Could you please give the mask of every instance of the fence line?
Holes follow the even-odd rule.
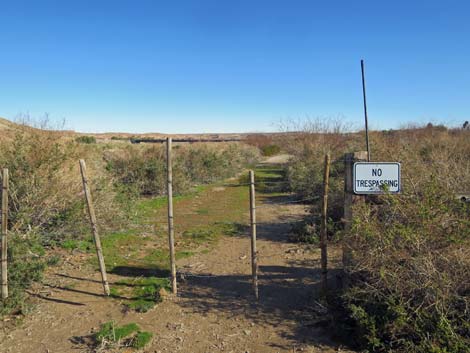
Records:
[[[250,227],[252,280],[254,295],[258,301],[259,296],[258,281],[258,259],[259,255],[256,244],[257,240],[257,226],[273,226],[279,224],[288,224],[292,222],[256,222],[256,209],[267,207],[297,204],[315,200],[319,198],[307,198],[282,202],[267,203],[256,206],[256,187],[266,187],[270,185],[288,185],[289,181],[255,181],[255,175],[253,171],[249,171],[249,183],[223,184],[221,186],[249,186],[250,205],[250,223],[241,223],[245,227]],[[173,211],[173,195],[171,154],[172,140],[168,137],[167,142],[167,220],[159,220],[148,222],[149,226],[168,225],[168,238],[170,265],[170,277],[173,293],[177,295],[177,278],[175,248],[175,239],[174,217],[189,216],[204,216],[204,213],[200,213],[196,210],[190,213],[181,213]],[[101,273],[103,286],[106,295],[110,294],[109,284],[107,277],[104,256],[98,231],[97,222],[87,177],[85,160],[79,160],[84,192],[94,241]],[[8,170],[4,168],[3,175],[2,200],[2,227],[1,231],[2,241],[1,257],[2,261],[2,297],[6,298],[8,289],[3,286],[7,284],[6,275],[6,263],[7,259],[6,252],[6,236],[8,197]],[[113,254],[118,259],[152,266],[151,260],[133,258],[134,254],[125,255]],[[40,259],[41,255],[32,253],[19,256],[12,256],[13,260],[32,259]],[[218,203],[219,207],[208,211],[228,211],[231,203]],[[186,276],[203,277],[219,277],[219,275],[201,275],[182,272],[177,272]],[[268,258],[279,254],[261,256],[261,258]],[[227,207],[220,208],[220,205],[227,205]],[[236,222],[220,222],[224,223],[238,223]]]

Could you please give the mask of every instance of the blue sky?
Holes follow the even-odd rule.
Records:
[[[68,128],[84,131],[168,132],[173,133],[275,131],[278,120],[341,116],[360,127],[363,119],[360,68],[360,59],[365,58],[370,122],[372,128],[392,128],[408,122],[441,122],[457,125],[470,118],[470,1],[393,1],[237,0],[149,1],[95,0],[43,1],[0,0],[0,115],[13,120],[19,113],[28,113],[35,118],[47,113],[54,119],[66,118]]]

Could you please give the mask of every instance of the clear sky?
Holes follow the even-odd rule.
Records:
[[[459,125],[470,117],[470,2],[449,0],[395,1],[237,0],[148,1],[138,0],[0,0],[0,116],[13,119],[21,112],[37,118],[47,112],[54,119],[66,118],[67,127],[81,131],[176,132],[276,131],[276,122],[282,119],[340,115],[359,126],[363,120],[360,59],[365,58],[370,119],[372,128],[392,128],[408,122],[442,122]]]

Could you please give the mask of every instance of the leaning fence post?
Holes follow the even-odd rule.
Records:
[[[8,199],[9,177],[8,168],[3,169],[2,184],[2,197],[1,220],[1,291],[2,299],[8,298],[8,269],[7,258],[8,260],[7,251],[7,240],[8,218]]]
[[[348,240],[351,231],[353,216],[353,205],[359,202],[363,202],[365,197],[354,194],[353,175],[353,167],[355,162],[360,161],[367,161],[367,151],[358,151],[360,152],[349,153],[345,154],[344,159],[345,170],[344,181],[344,213],[343,220],[344,228],[343,251],[342,261],[343,265],[343,286],[348,286],[349,280],[349,274],[352,263],[352,249]]]
[[[255,296],[257,300],[259,299],[258,286],[258,277],[257,272],[258,268],[257,261],[256,236],[256,217],[255,194],[255,184],[254,173],[251,169],[249,172],[250,184],[250,212],[251,246],[252,272],[252,277],[253,285]]]
[[[79,165],[80,163],[80,168],[87,206],[91,226],[98,259],[102,280],[102,282],[105,294],[109,296],[110,294],[110,290],[107,278],[105,263],[100,239],[97,226],[97,222],[94,208],[91,193],[89,188],[86,170],[86,165],[84,160],[80,158]]]
[[[328,286],[327,283],[327,264],[328,260],[327,251],[327,214],[328,202],[329,182],[330,160],[330,155],[329,153],[325,155],[324,173],[323,186],[323,196],[322,207],[321,220],[320,239],[321,257],[322,279],[322,289],[323,295],[327,295]]]
[[[172,159],[171,155],[172,145],[172,139],[167,137],[167,145],[166,143],[167,151],[167,188],[168,210],[168,227],[169,249],[170,255],[171,277],[171,285],[173,294],[177,294],[176,269],[175,259],[174,236],[174,230],[173,207],[173,200],[172,177]]]

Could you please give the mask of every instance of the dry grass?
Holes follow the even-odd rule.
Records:
[[[22,308],[24,300],[24,290],[34,281],[40,279],[46,264],[45,250],[56,247],[90,249],[90,228],[84,198],[78,161],[81,157],[86,160],[88,177],[103,243],[110,246],[105,251],[108,260],[123,261],[119,256],[122,249],[113,245],[123,246],[131,241],[145,245],[147,232],[158,232],[153,218],[149,227],[146,211],[155,217],[165,191],[166,169],[164,146],[146,145],[84,143],[58,131],[47,128],[47,123],[40,123],[39,128],[12,124],[0,142],[0,166],[10,170],[10,195],[9,228],[13,241],[9,249],[10,285],[11,299],[0,304],[0,313],[4,314]],[[259,155],[256,148],[238,144],[220,144],[216,146],[208,146],[204,144],[174,146],[174,181],[177,194],[182,195],[195,190],[201,190],[200,185],[214,182],[239,173],[247,164],[255,163]],[[209,234],[210,240],[223,233],[231,232],[232,224],[222,224],[223,220],[218,224],[207,223],[203,225],[204,229],[184,229],[189,231],[198,231],[193,235],[182,236],[181,241],[189,246]],[[144,252],[132,259],[150,263],[154,260],[166,267],[166,254],[157,252],[152,253]],[[190,251],[185,248],[177,256],[190,256]],[[156,198],[148,202],[148,195]],[[194,217],[204,218],[203,213]],[[189,219],[185,214],[182,219]]]
[[[455,198],[456,193],[470,191],[470,131],[429,126],[393,131],[375,132],[371,134],[372,161],[398,161],[402,163],[402,194],[369,197],[366,203],[358,205],[354,213],[354,225],[352,234],[344,234],[333,227],[337,235],[353,249],[355,262],[351,274],[352,284],[335,303],[342,308],[340,312],[342,334],[354,345],[375,352],[467,352],[470,345],[470,229],[470,205]],[[294,140],[286,141],[287,147],[296,155],[289,169],[293,187],[310,196],[320,195],[322,155],[328,151],[338,159],[346,152],[363,150],[363,134],[343,134],[338,129],[321,126],[305,131]],[[331,171],[333,181],[330,214],[338,222],[342,214],[342,173],[341,163]],[[312,213],[317,216],[318,211],[314,206]]]

